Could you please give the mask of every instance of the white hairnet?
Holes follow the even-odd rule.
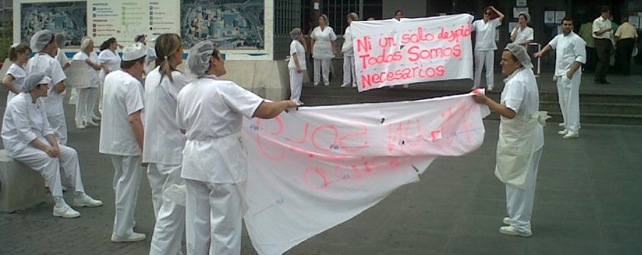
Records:
[[[509,43],[505,48],[507,50],[511,52],[518,60],[518,61],[523,67],[527,68],[531,68],[534,66],[532,66],[529,54],[527,52],[526,48],[518,44],[513,43]]]
[[[136,44],[126,46],[123,51],[122,61],[130,61],[139,59],[147,55],[147,47],[143,44],[139,42],[135,43]]]
[[[193,75],[201,76],[205,74],[209,68],[210,64],[210,59],[215,49],[213,44],[209,41],[202,41],[191,48],[188,56],[187,61],[188,68]]]
[[[49,30],[41,30],[36,33],[31,37],[30,44],[30,48],[35,52],[39,52],[45,48],[54,38],[55,36],[53,32]]]
[[[92,38],[90,37],[83,37],[81,41],[80,49],[81,51],[85,51],[91,42],[93,42]]]
[[[49,84],[51,81],[51,79],[43,74],[44,73],[36,73],[28,76],[27,77],[24,82],[22,86],[22,91],[24,92],[28,92],[30,91],[38,85],[41,84]]]

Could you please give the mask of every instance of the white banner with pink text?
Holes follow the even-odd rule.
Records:
[[[387,86],[423,82],[457,79],[473,79],[473,60],[471,36],[471,24],[473,16],[466,14],[453,15],[423,18],[395,20],[397,19],[352,22],[351,27],[353,38],[355,67],[359,92]]]
[[[380,201],[401,185],[419,181],[419,177],[437,156],[459,156],[475,150],[482,144],[485,131],[482,120],[489,112],[488,107],[475,103],[470,94],[414,101],[333,106],[303,107],[296,111],[290,111],[270,120],[253,119],[244,121],[242,134],[244,144],[248,152],[249,171],[246,197],[249,208],[244,217],[249,234],[255,249],[262,255],[281,254],[307,239],[352,218]]]

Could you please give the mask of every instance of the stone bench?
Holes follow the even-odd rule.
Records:
[[[13,212],[17,210],[27,209],[43,202],[47,199],[44,180],[39,173],[31,169],[25,165],[8,157],[6,150],[2,149],[0,152],[0,211],[5,212]]]

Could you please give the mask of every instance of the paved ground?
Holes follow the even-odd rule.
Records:
[[[435,161],[419,182],[402,187],[380,203],[357,217],[304,242],[286,254],[539,254],[642,254],[642,156],[642,126],[582,125],[581,138],[577,140],[564,140],[557,134],[558,128],[555,122],[545,128],[546,143],[540,164],[533,218],[533,236],[529,238],[506,237],[498,233],[505,210],[504,186],[493,175],[498,122],[486,120],[487,136],[482,148],[463,157],[441,158]],[[114,211],[111,183],[113,172],[109,158],[97,153],[99,128],[78,130],[69,122],[70,145],[78,150],[86,191],[106,204],[101,208],[78,209],[83,215],[77,219],[64,219],[51,217],[52,199],[34,208],[12,214],[0,213],[0,254],[147,254],[150,238],[143,242],[126,244],[114,244],[109,241]],[[154,220],[149,187],[146,178],[141,187],[136,218],[138,231],[151,235]],[[639,82],[640,76],[626,78],[611,86],[637,90],[628,86]],[[247,235],[244,236],[242,254],[255,254]],[[72,120],[71,108],[67,107],[68,120]]]

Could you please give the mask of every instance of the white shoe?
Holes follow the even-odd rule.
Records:
[[[493,89],[493,87],[491,86],[489,87],[487,87],[487,91],[492,91]]]
[[[569,131],[566,129],[563,130],[558,132],[559,135],[566,135]]]
[[[77,129],[85,129],[86,127],[86,126],[82,124],[78,124],[76,125]]]
[[[579,132],[568,131],[568,133],[562,137],[564,138],[562,139],[574,139],[579,138]]]
[[[345,83],[340,86],[342,87],[348,87],[351,85],[349,83]]]
[[[502,222],[503,222],[504,225],[510,225],[511,221],[510,223],[510,218],[508,217],[504,217]]]
[[[95,121],[100,121],[101,119],[101,117],[97,116],[93,115],[95,116],[92,116],[92,120]]]
[[[298,101],[296,102],[298,106],[304,105],[305,104],[301,101]]]
[[[353,88],[356,88],[357,86],[356,82],[355,84],[354,82],[352,85]]]
[[[317,82],[312,85],[317,86],[320,84]]]
[[[527,237],[533,236],[531,232],[521,232],[516,229],[512,226],[502,226],[504,227],[500,227],[499,232],[502,234],[514,236]]]
[[[57,217],[68,218],[76,218],[80,216],[80,213],[69,206],[65,204],[63,207],[58,207],[54,206],[53,211],[53,216]]]
[[[123,237],[118,236],[113,233],[112,234],[111,238],[111,242],[136,242],[144,240],[146,237],[147,236],[143,233],[135,233],[135,232],[131,234],[131,235]]]
[[[565,123],[563,122],[561,123],[559,123],[558,126],[560,127],[564,127],[565,125]]]
[[[330,86],[330,84],[329,83],[325,83],[324,86]]]
[[[99,124],[94,122],[90,120],[91,121],[86,121],[85,124],[87,126],[99,126]]]
[[[74,200],[73,205],[77,207],[98,207],[102,205],[103,204],[102,201],[94,199],[88,195],[84,193],[79,197],[81,198],[74,198]]]

